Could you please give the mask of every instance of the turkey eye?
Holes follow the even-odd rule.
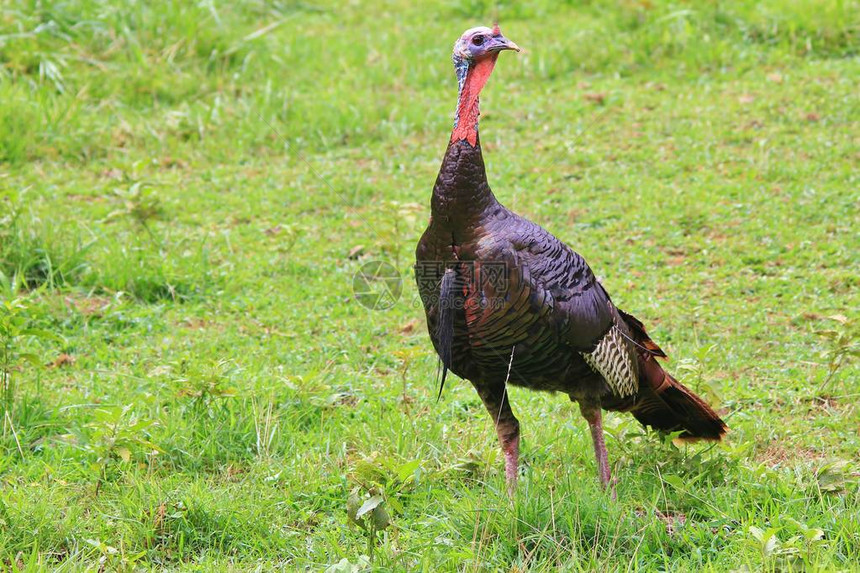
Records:
[[[482,35],[477,35],[479,36],[475,36],[472,40],[472,43],[476,46],[480,46],[484,44],[486,38]]]

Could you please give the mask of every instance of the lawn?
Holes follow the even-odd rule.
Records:
[[[736,2],[595,1],[587,2],[349,2],[274,0],[151,2],[9,0],[0,4],[0,373],[3,425],[0,446],[0,570],[366,570],[446,571],[860,570],[860,313],[860,96],[860,4],[857,0]],[[585,256],[619,306],[638,316],[670,357],[667,368],[718,408],[732,429],[723,444],[678,446],[619,413],[605,416],[610,459],[619,480],[616,503],[600,490],[586,423],[566,397],[511,389],[511,402],[522,424],[524,469],[515,499],[508,499],[493,425],[469,383],[453,377],[437,403],[436,363],[411,271],[414,247],[429,217],[429,196],[451,126],[457,95],[450,50],[462,30],[497,18],[523,54],[503,53],[482,97],[482,140],[491,184],[502,203],[546,227]],[[398,301],[389,309],[367,309],[354,295],[354,274],[375,260],[391,263],[403,279]],[[358,527],[347,516],[363,505]]]

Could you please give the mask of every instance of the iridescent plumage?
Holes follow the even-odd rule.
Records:
[[[520,424],[511,410],[506,390],[507,383],[538,390],[563,392],[578,403],[591,428],[602,484],[609,484],[609,469],[601,425],[601,409],[629,411],[643,423],[661,430],[680,430],[682,438],[719,439],[727,428],[710,407],[666,373],[654,358],[666,356],[650,339],[639,321],[616,308],[582,256],[540,226],[512,212],[499,203],[488,185],[478,133],[478,97],[502,50],[520,50],[496,28],[470,28],[456,42],[453,57],[459,90],[457,118],[432,194],[430,222],[416,249],[416,276],[432,341],[442,361],[443,382],[448,369],[472,383],[493,419],[505,457],[506,473],[512,488],[516,478]]]

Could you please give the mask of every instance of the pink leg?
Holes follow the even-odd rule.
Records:
[[[509,494],[513,495],[516,489],[518,470],[519,438],[519,422],[513,414],[510,406],[504,386],[486,386],[473,383],[487,410],[493,419],[505,462],[505,475]]]
[[[616,498],[614,483],[612,479],[608,459],[608,454],[606,448],[602,427],[602,413],[601,408],[597,405],[585,403],[580,403],[580,409],[583,416],[588,422],[591,434],[597,462],[601,486],[605,489],[610,486],[612,499]]]
[[[501,430],[497,424],[497,430],[504,455],[505,461],[505,472],[508,492],[511,497],[515,493],[518,473],[519,436],[518,432],[511,438],[503,438]]]

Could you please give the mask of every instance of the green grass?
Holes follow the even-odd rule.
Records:
[[[357,568],[369,551],[367,531],[347,524],[349,494],[382,494],[391,525],[371,544],[379,570],[856,570],[860,548],[860,375],[856,363],[860,265],[858,156],[860,5],[855,1],[677,2],[446,2],[430,5],[271,1],[203,2],[12,1],[0,5],[0,374],[7,378],[0,455],[0,569],[320,570],[346,559]],[[506,34],[528,51],[503,55],[483,96],[482,137],[492,186],[504,204],[539,222],[584,254],[620,306],[638,316],[671,357],[670,370],[720,408],[732,429],[723,445],[675,448],[622,415],[607,415],[609,452],[619,481],[616,504],[600,492],[585,423],[566,398],[512,389],[512,403],[522,423],[524,471],[516,500],[508,501],[492,424],[468,383],[455,379],[436,403],[435,363],[410,270],[413,248],[428,218],[429,194],[448,137],[456,96],[449,49],[462,30],[497,16]],[[363,262],[389,260],[404,274],[403,294],[392,310],[371,312],[352,299],[352,278]]]

